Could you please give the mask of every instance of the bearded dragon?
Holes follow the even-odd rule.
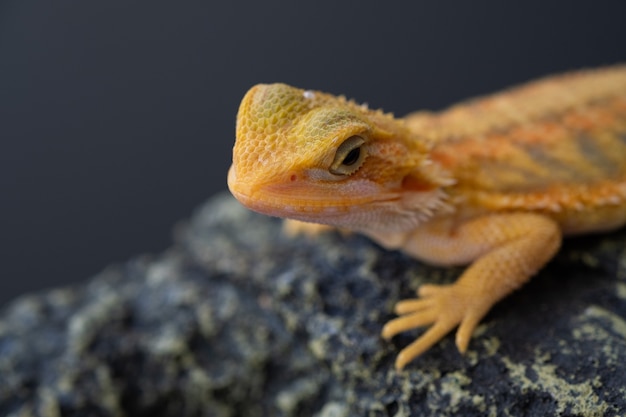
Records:
[[[470,264],[457,281],[450,285],[421,285],[415,299],[399,301],[394,308],[399,317],[388,322],[381,331],[385,339],[416,327],[431,327],[398,354],[395,365],[398,371],[457,327],[456,346],[464,354],[476,326],[494,304],[524,284],[552,258],[560,247],[562,236],[611,230],[626,224],[626,64],[544,78],[497,94],[463,102],[440,112],[419,111],[400,119],[339,96],[277,84],[254,86],[244,97],[238,112],[232,165],[228,174],[228,186],[235,197],[246,207],[264,214],[331,226],[363,233],[387,249],[398,249],[422,262],[444,266]]]

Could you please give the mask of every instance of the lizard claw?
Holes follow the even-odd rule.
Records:
[[[490,305],[485,308],[484,300],[476,299],[474,293],[457,284],[443,286],[433,285],[423,285],[417,293],[421,298],[405,300],[398,302],[395,307],[395,312],[401,316],[390,321],[382,329],[382,338],[389,339],[399,333],[415,328],[431,325],[429,329],[399,353],[395,365],[399,371],[408,363],[423,353],[439,341],[455,327],[459,326],[456,338],[456,346],[462,354],[466,351],[472,334],[476,326],[489,309]]]

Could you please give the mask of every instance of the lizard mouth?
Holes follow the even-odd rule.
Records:
[[[342,187],[338,190],[337,184],[321,184],[304,181],[289,181],[258,184],[252,184],[241,181],[237,178],[236,170],[231,166],[228,175],[228,183],[229,189],[235,198],[246,207],[252,210],[266,215],[320,223],[333,224],[340,223],[340,219],[350,216],[356,208],[363,209],[374,204],[395,201],[401,197],[396,193],[382,193],[379,188],[368,184],[360,186],[354,183],[351,187]]]

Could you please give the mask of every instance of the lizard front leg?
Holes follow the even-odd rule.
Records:
[[[390,321],[383,327],[382,336],[387,339],[401,332],[418,327],[432,325],[427,331],[399,353],[395,366],[399,370],[416,357],[424,352],[457,326],[456,345],[461,353],[465,352],[474,329],[495,303],[522,285],[554,256],[561,244],[561,232],[557,224],[549,217],[531,213],[486,214],[451,228],[444,222],[435,222],[419,228],[405,242],[402,249],[413,256],[433,264],[449,265],[473,262],[453,285],[422,285],[418,291],[419,298],[397,302],[395,310],[401,317]]]

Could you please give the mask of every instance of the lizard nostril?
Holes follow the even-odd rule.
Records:
[[[290,177],[290,181],[293,182],[297,180],[297,176],[294,174],[293,173]]]

